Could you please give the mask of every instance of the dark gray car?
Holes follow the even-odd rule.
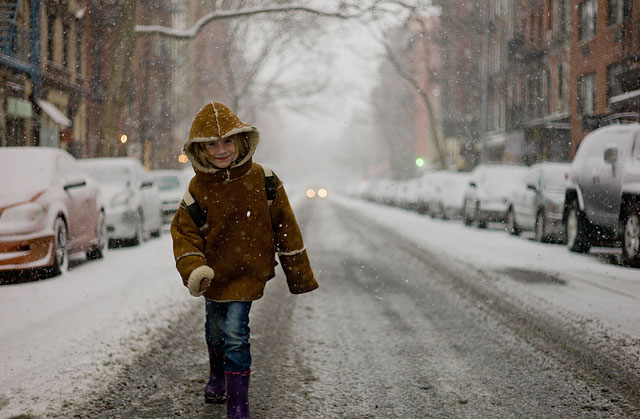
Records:
[[[570,163],[559,163],[543,162],[531,166],[520,183],[511,191],[507,213],[506,229],[510,234],[518,235],[522,231],[534,231],[536,240],[541,242],[553,239],[560,241],[564,239],[563,215],[565,195],[565,176],[570,166]]]
[[[640,124],[633,123],[600,128],[587,135],[581,143],[570,169],[565,202],[564,220],[567,237],[567,244],[570,250],[587,253],[592,246],[621,246],[623,263],[640,267]]]

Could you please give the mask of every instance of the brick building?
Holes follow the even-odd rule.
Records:
[[[572,0],[572,12],[573,32],[571,37],[572,59],[571,94],[571,156],[574,155],[584,135],[604,123],[614,113],[628,111],[639,112],[637,99],[640,94],[640,69],[638,65],[640,44],[640,15],[637,4],[633,8],[631,0]]]
[[[489,53],[483,57],[488,67],[488,108],[487,159],[492,160],[502,160],[519,163],[531,163],[541,160],[555,160],[564,161],[569,158],[570,138],[569,80],[571,64],[569,1],[513,0],[509,2],[489,0],[488,47]]]

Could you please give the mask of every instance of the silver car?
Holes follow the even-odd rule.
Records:
[[[480,228],[486,228],[488,222],[504,222],[506,217],[508,205],[508,194],[524,175],[527,169],[525,166],[502,164],[479,164],[471,173],[471,179],[468,184],[464,195],[462,215],[464,224],[469,225],[475,224]]]
[[[566,194],[564,216],[568,247],[571,251],[587,253],[592,246],[620,246],[622,250],[622,261],[629,265],[640,266],[640,123],[607,126],[597,129],[585,137],[581,143],[570,167]]]
[[[138,159],[128,157],[118,158],[96,158],[79,160],[80,164],[87,173],[98,181],[106,204],[106,221],[108,234],[111,245],[127,242],[134,245],[141,243],[149,235],[156,237],[160,236],[162,221],[158,189],[153,180],[146,171]]]
[[[553,239],[560,241],[564,239],[563,215],[565,194],[565,177],[570,166],[570,163],[559,163],[543,162],[531,166],[520,183],[511,191],[509,199],[509,206],[507,213],[506,229],[510,234],[519,235],[521,231],[534,231],[536,240],[541,242]]]

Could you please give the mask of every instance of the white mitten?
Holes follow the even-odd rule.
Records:
[[[187,283],[189,291],[192,296],[198,297],[203,295],[206,291],[212,280],[214,276],[214,271],[208,265],[203,265],[196,268],[192,271],[190,275]],[[201,282],[203,286],[201,286]]]

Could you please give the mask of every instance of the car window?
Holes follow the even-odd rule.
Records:
[[[161,191],[180,189],[180,182],[178,176],[161,176],[156,178],[156,182],[158,186]]]
[[[103,184],[125,184],[131,180],[131,175],[128,168],[113,165],[95,164],[82,165],[85,171],[99,182]]]

